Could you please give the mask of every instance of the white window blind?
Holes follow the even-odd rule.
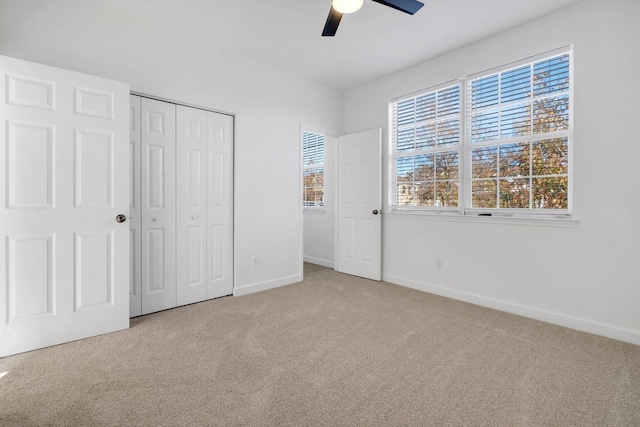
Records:
[[[469,205],[471,209],[529,210],[568,211],[569,205],[570,56],[568,52],[526,64],[473,76],[467,83],[469,137],[471,156],[471,184]]]
[[[398,207],[407,206],[418,206],[428,208],[458,208],[458,197],[461,136],[461,119],[460,84],[456,83],[407,98],[392,102],[391,107],[392,122],[391,131],[394,185],[392,191],[394,195],[392,204]]]
[[[303,131],[302,139],[303,153],[303,205],[306,207],[319,207],[324,206],[324,167],[325,149],[324,135],[318,133]]]
[[[466,77],[456,82],[402,97],[390,102],[390,206],[395,210],[455,211],[464,214],[545,215],[566,216],[571,214],[571,138],[572,98],[571,85],[572,65],[570,47],[558,50]]]

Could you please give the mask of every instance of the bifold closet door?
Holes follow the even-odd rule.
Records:
[[[207,299],[233,294],[233,147],[234,120],[232,116],[207,111],[207,239],[208,272],[207,281]]]
[[[130,317],[233,294],[233,116],[131,95],[130,160],[131,197],[130,202]]]
[[[129,279],[130,317],[140,316],[142,312],[141,285],[142,276],[141,271],[141,259],[142,255],[141,242],[141,196],[140,191],[141,167],[141,100],[140,96],[130,95],[130,151],[129,155],[130,197],[129,203],[130,207],[129,220],[130,275]]]
[[[141,157],[142,235],[142,288],[141,292],[142,314],[147,314],[176,306],[176,157],[175,105],[146,98],[141,98]]]
[[[205,300],[207,299],[206,267],[207,261],[207,209],[206,178],[207,166],[206,162],[207,144],[207,111],[178,105],[176,109],[177,117],[177,238],[177,305],[183,305]]]
[[[177,106],[177,263],[177,292],[178,306],[232,294],[233,290],[233,194],[233,117],[226,115],[183,106]]]

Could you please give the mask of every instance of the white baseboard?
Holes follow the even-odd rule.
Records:
[[[233,296],[240,296],[258,292],[275,288],[295,283],[302,281],[302,274],[294,275],[277,279],[241,286],[234,286]]]
[[[498,310],[534,319],[609,338],[634,344],[640,345],[640,332],[633,330],[622,328],[572,316],[518,304],[470,293],[419,282],[383,273],[383,280],[387,282],[426,292]]]
[[[334,262],[332,261],[322,259],[309,256],[304,256],[304,262],[306,262],[326,267],[334,269]]]

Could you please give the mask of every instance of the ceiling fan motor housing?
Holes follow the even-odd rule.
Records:
[[[332,5],[321,36],[335,36],[338,27],[342,18],[343,14],[353,13],[361,8],[364,0],[332,0]],[[373,1],[400,11],[413,15],[425,5],[421,2],[416,0],[373,0]]]

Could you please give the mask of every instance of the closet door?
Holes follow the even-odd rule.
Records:
[[[183,106],[177,106],[177,265],[177,305],[184,305],[207,299],[206,267],[207,257],[206,237],[207,209],[206,179],[207,137],[207,111]]]
[[[175,121],[175,105],[142,97],[141,104],[141,127],[142,175],[141,179],[142,201],[142,315],[176,306],[176,184],[175,164],[176,160]]]
[[[130,95],[130,141],[129,152],[130,200],[129,221],[130,272],[129,285],[130,307],[129,313],[131,318],[142,314],[141,286],[141,259],[142,255],[141,242],[141,207],[140,182],[141,176],[140,172],[141,144],[141,100],[140,96]]]
[[[233,117],[222,114],[207,112],[207,155],[208,159],[207,172],[207,235],[208,239],[207,250],[208,261],[207,294],[208,299],[233,294]]]

